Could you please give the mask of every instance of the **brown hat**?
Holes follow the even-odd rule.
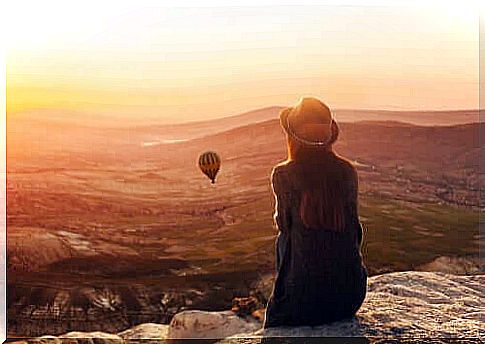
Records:
[[[291,136],[302,143],[310,145],[315,145],[322,146],[331,144],[336,139],[334,131],[338,129],[335,122],[332,117],[330,109],[322,102],[316,98],[312,97],[303,97],[296,106],[283,109],[280,114],[280,122],[285,131]]]

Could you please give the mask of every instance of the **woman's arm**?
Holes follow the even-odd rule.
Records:
[[[271,176],[271,184],[273,193],[275,200],[275,206],[273,218],[277,229],[284,233],[288,232],[291,224],[291,213],[288,204],[288,186],[283,181],[281,173],[276,166],[272,171]]]

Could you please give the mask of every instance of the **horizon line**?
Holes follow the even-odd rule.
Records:
[[[343,111],[370,112],[368,111],[385,112],[409,112],[413,113],[426,112],[436,113],[443,112],[465,112],[470,111],[479,113],[485,110],[485,108],[465,108],[443,109],[400,109],[378,108],[350,108],[343,107],[331,109],[332,112]],[[202,123],[208,121],[219,119],[232,118],[259,111],[275,108],[286,108],[291,106],[275,105],[268,105],[261,107],[252,109],[233,114],[214,117],[210,117],[205,119],[196,119],[179,122],[175,122],[159,123],[162,125],[174,125],[192,123],[190,124]],[[18,111],[12,111],[9,115],[9,111],[5,111],[6,118],[17,114],[20,115],[35,111],[40,111],[45,112],[50,110],[58,112],[61,111],[84,114],[92,114],[100,117],[99,121],[117,116],[104,113],[96,113],[96,111],[74,110],[66,110],[58,108],[33,108],[31,109],[26,109]],[[153,120],[157,117],[149,116],[144,120]],[[123,115],[122,118],[127,119],[131,117],[130,115]],[[67,116],[63,116],[58,119],[68,119]]]

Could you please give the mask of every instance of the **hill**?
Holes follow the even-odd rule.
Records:
[[[285,137],[276,118],[169,144],[143,145],[147,141],[164,134],[159,127],[128,130],[120,127],[106,128],[37,122],[35,126],[13,121],[8,124],[7,151],[8,308],[9,331],[32,335],[42,334],[49,323],[49,333],[63,333],[71,329],[88,330],[102,325],[115,330],[146,322],[166,323],[182,306],[206,310],[226,309],[235,296],[247,295],[260,274],[273,271],[275,229],[271,220],[274,204],[269,178],[272,167],[286,157]],[[480,206],[479,187],[481,179],[477,162],[480,155],[479,138],[484,132],[478,123],[447,126],[421,126],[387,121],[341,122],[341,135],[334,149],[356,163],[360,180],[360,218],[365,227],[363,249],[364,259],[371,275],[417,269],[443,256],[477,255],[483,247],[483,237],[478,230]],[[222,165],[216,184],[211,184],[195,165],[199,152],[213,148],[221,154]]]
[[[480,122],[478,110],[433,110],[416,110],[412,111],[394,110],[371,110],[361,109],[357,110],[353,109],[337,109],[334,112],[337,119],[341,121],[357,121],[361,120],[382,121],[396,121],[409,123],[418,125],[431,126],[446,126]]]

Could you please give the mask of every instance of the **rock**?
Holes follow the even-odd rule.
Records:
[[[168,331],[169,325],[150,323],[146,323],[134,327],[119,333],[117,335],[123,339],[129,340],[148,339],[154,340],[159,339],[164,339],[168,337]]]
[[[255,311],[263,306],[255,296],[252,296],[248,297],[240,297],[234,298],[232,304],[232,308],[231,310],[240,316],[246,315],[250,315]]]
[[[273,328],[237,334],[219,343],[235,343],[230,339],[239,338],[285,337],[322,337],[329,336],[393,338],[397,337],[420,338],[478,338],[479,330],[484,327],[485,315],[485,307],[482,301],[485,296],[485,275],[463,276],[449,275],[444,273],[422,272],[410,272],[391,273],[372,277],[369,280],[366,300],[354,318],[325,325],[312,327],[285,327]]]
[[[262,309],[258,309],[252,312],[252,317],[261,322],[265,321],[264,320],[265,312],[266,309],[264,308],[260,308]]]
[[[47,335],[43,336],[42,336],[29,341],[32,344],[61,344],[61,339],[58,338],[58,337]],[[24,343],[28,343],[25,341],[20,341],[18,342],[14,342],[18,344]]]
[[[469,338],[469,342],[479,342],[479,330],[485,327],[485,307],[482,301],[485,296],[485,275],[460,276],[442,273],[409,271],[391,273],[369,277],[367,298],[356,316],[347,320],[314,327],[285,327],[261,329],[261,323],[250,316],[239,317],[233,311],[211,312],[193,310],[177,313],[169,325],[147,324],[140,325],[112,336],[101,332],[84,333],[80,332],[72,332],[60,337],[43,337],[35,339],[36,343],[49,343],[64,344],[61,338],[99,338],[95,344],[102,343],[113,344],[125,340],[174,338],[172,339],[202,338],[221,339],[218,343],[260,343],[263,337],[357,337],[379,339],[394,338],[411,339],[449,338]],[[253,311],[264,316],[264,309]],[[95,343],[90,339],[86,343]]]
[[[232,311],[213,312],[193,310],[188,310],[175,315],[170,324],[168,332],[168,338],[174,339],[197,338],[224,338],[242,332],[251,332],[256,330],[261,327],[261,323],[255,320],[250,317],[244,318],[238,316]]]
[[[120,344],[124,342],[122,338],[117,335],[97,331],[95,332],[70,332],[66,334],[59,336],[58,339],[63,344],[69,343],[70,344]]]
[[[477,256],[461,257],[445,256],[441,256],[426,264],[420,266],[415,270],[421,271],[442,272],[452,274],[466,275],[481,274],[485,274],[485,258]]]

